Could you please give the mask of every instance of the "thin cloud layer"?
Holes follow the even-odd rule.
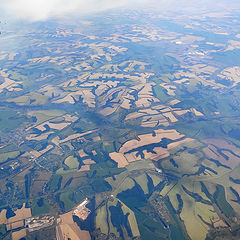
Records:
[[[94,12],[98,12],[110,9],[124,7],[135,8],[145,8],[152,7],[156,10],[157,8],[160,12],[183,10],[192,13],[200,12],[202,9],[215,10],[219,8],[224,9],[228,6],[229,8],[229,2],[226,0],[0,0],[0,11],[6,15],[12,18],[23,19],[30,21],[40,21],[45,20],[49,18],[62,16],[66,16],[78,14],[86,14]],[[231,6],[235,3],[239,6],[239,0],[231,0]]]
[[[128,0],[7,0],[2,5],[2,9],[4,13],[8,16],[17,18],[24,19],[31,21],[39,21],[49,19],[47,18],[62,16],[72,14],[83,14],[102,11],[109,9],[126,6]]]

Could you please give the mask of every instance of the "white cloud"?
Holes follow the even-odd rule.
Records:
[[[54,17],[66,15],[71,14],[83,14],[97,11],[101,11],[113,8],[125,6],[127,4],[127,0],[7,0],[2,3],[2,9],[5,13],[7,15],[12,17],[21,18],[32,21],[44,20],[50,17]]]

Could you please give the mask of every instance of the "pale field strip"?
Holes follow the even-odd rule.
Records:
[[[123,98],[123,100],[120,106],[122,108],[129,110],[131,108],[132,104],[131,105],[131,100],[127,99],[128,98]]]
[[[125,72],[129,72],[129,71],[131,72],[135,70],[135,66],[139,66],[139,68],[142,72],[143,71],[145,70],[145,66],[150,65],[147,63],[133,60],[129,60],[131,61],[126,61],[120,64],[119,65],[119,66],[123,66],[127,64],[128,64],[128,68],[127,66],[124,70]]]
[[[101,141],[101,137],[99,136],[97,136],[93,138],[93,141],[96,142]]]
[[[230,152],[226,151],[222,151],[222,153],[226,155],[228,158],[227,165],[232,168],[233,168],[237,167],[240,162],[240,158],[234,155]],[[240,195],[240,192],[239,193]]]
[[[57,146],[58,146],[63,143],[65,143],[71,140],[72,140],[88,135],[97,131],[99,129],[94,129],[96,130],[91,130],[83,133],[79,133],[73,134],[61,140],[58,136],[53,139],[52,138],[52,143],[53,143]]]
[[[112,105],[111,107],[106,107],[103,109],[99,111],[99,113],[105,116],[111,115],[112,114],[119,109],[122,105],[121,101],[124,101],[121,99],[124,99],[124,96],[129,95],[125,87],[120,87],[118,88],[109,90],[108,94],[106,94],[106,95],[103,99],[99,105],[100,107],[106,104],[108,100]],[[112,95],[118,92],[117,96],[113,99],[112,100]],[[131,106],[131,104],[129,104],[129,109]],[[119,103],[120,101],[120,105]]]
[[[0,56],[0,60],[4,60],[8,55],[6,52],[5,54],[1,54]]]
[[[199,75],[193,72],[181,70],[177,71],[179,72],[174,73],[174,77],[177,79],[173,81],[175,82],[173,83],[177,83],[179,84],[183,83],[190,84],[191,82],[195,83],[200,82],[205,86],[212,86],[213,88],[214,89],[227,87],[219,83],[217,83],[212,80],[207,80],[205,75]]]
[[[43,81],[49,78],[54,77],[54,74],[46,74],[42,73],[40,77],[37,79],[35,80],[38,82]]]
[[[132,91],[129,91],[125,93],[127,94],[123,96],[122,99],[123,99],[121,104],[120,107],[126,109],[130,109],[132,105],[132,104],[131,100],[135,100],[134,96],[129,93]]]
[[[204,148],[203,150],[206,155],[210,158],[217,160],[224,165],[225,165],[231,168],[232,169],[236,168],[239,165],[240,161],[240,153],[240,149],[231,144],[224,140],[218,139],[206,139],[202,141],[207,144],[208,144],[208,147]],[[218,152],[216,147],[223,149],[222,152],[224,154],[228,157],[228,160],[227,160],[220,154]],[[226,150],[229,150],[236,154],[237,155],[235,155],[228,151]]]
[[[46,96],[51,97],[53,96],[51,95],[58,96],[64,94],[64,93],[58,86],[54,86],[49,84],[47,85],[46,85],[41,88],[36,92],[38,92]]]
[[[95,95],[91,92],[92,91],[87,89],[85,90],[79,90],[75,92],[72,92],[68,94],[63,98],[53,101],[53,103],[60,103],[67,102],[74,105],[75,101],[74,99],[76,99],[76,101],[79,101],[81,96],[83,99],[83,103],[85,103],[89,106],[88,107],[94,108],[96,103],[95,100]]]
[[[177,100],[179,99],[173,99],[175,100],[171,100],[169,103],[169,105],[171,105],[172,106],[177,104],[181,102],[182,101]]]
[[[162,115],[164,114],[158,114],[156,115],[146,116],[142,117],[142,125],[145,124],[152,122],[157,122],[157,125],[169,126],[169,122],[165,116]]]
[[[168,150],[169,150],[176,147],[181,144],[186,143],[193,141],[195,140],[191,138],[186,138],[177,142],[175,142],[168,144],[168,148],[167,146]]]
[[[106,223],[107,217],[107,212],[106,207],[105,205],[101,207],[96,210],[96,221],[95,225],[96,223],[96,228],[101,230],[101,232],[107,235],[108,233],[108,227]]]
[[[168,120],[173,123],[178,121],[174,114],[179,115],[179,116],[188,113],[186,112],[191,112],[195,114],[195,116],[199,117],[204,116],[202,113],[193,108],[185,110],[181,110],[180,108],[174,108],[163,105],[156,105],[151,108],[143,109],[141,109],[137,112],[130,113],[125,117],[125,121],[142,118],[141,119],[141,126],[148,127],[154,127],[161,124],[161,125],[168,126],[169,124]],[[178,100],[173,100],[175,104],[181,101]]]
[[[17,81],[17,82],[8,78],[9,76],[9,74],[8,74],[6,69],[4,69],[0,71],[0,76],[3,77],[4,81],[1,85],[0,83],[0,94],[5,89],[10,92],[15,91],[20,91],[23,89],[18,87],[24,82],[20,81]]]
[[[52,129],[57,130],[61,130],[65,128],[71,124],[71,122],[54,123],[49,122],[51,121],[47,121],[39,125],[34,127],[35,128],[41,131],[45,131],[46,129],[45,125],[47,125]]]
[[[108,116],[112,114],[117,111],[118,107],[118,105],[114,104],[114,107],[107,107],[99,111],[100,114],[104,116]]]
[[[72,217],[73,215],[73,211],[71,211],[64,214],[60,215],[60,222],[57,228],[59,227],[62,230],[60,231],[58,230],[57,240],[65,240],[69,239],[80,240],[91,240],[91,238],[89,232],[84,230],[81,230],[77,224],[77,223],[74,222]],[[62,236],[59,236],[60,235]]]
[[[189,35],[185,35],[187,36],[183,36],[175,40],[172,40],[172,42],[176,42],[174,43],[179,42],[181,44],[191,44],[195,42],[196,41],[203,41],[205,38],[197,36]]]
[[[77,118],[79,117],[75,116],[69,114],[67,114],[63,116],[65,119],[65,121],[69,122],[73,122],[72,123],[77,121],[79,119]]]
[[[19,240],[24,238],[25,236],[26,238],[27,233],[26,229],[21,229],[21,230],[13,232],[12,233],[12,240]]]
[[[174,82],[178,84],[180,84],[185,83],[186,85],[190,84],[190,79],[188,78],[183,78],[180,80],[175,80]]]
[[[78,65],[82,68],[85,68],[82,70],[87,71],[93,70],[93,67],[88,63],[84,61],[85,62],[83,62],[80,64]]]
[[[210,75],[214,73],[219,68],[213,67],[215,66],[211,66],[204,64],[194,64],[196,65],[188,66],[182,66],[182,68],[186,68],[193,72],[195,72],[197,74],[202,74],[202,73]]]
[[[119,53],[123,52],[127,50],[127,48],[123,48],[115,46],[110,45],[110,43],[108,42],[103,42],[99,44],[91,43],[92,44],[87,44],[84,46],[88,47],[96,52],[96,54],[94,54],[90,55],[91,59],[100,59],[101,57],[105,57],[108,62],[111,62],[112,60],[111,56],[116,56],[118,52]],[[106,51],[106,53],[103,49],[103,48],[107,48]]]
[[[117,86],[119,82],[120,81],[113,81],[110,80],[106,81],[91,81],[85,82],[82,84],[81,85],[81,86],[86,87],[97,87],[102,85],[104,86],[108,86],[109,88],[113,88],[117,87]]]
[[[7,224],[7,220],[6,215],[7,211],[8,210],[5,209],[1,210],[0,215],[0,225],[3,224]]]
[[[131,140],[122,145],[122,146],[119,151],[121,153],[125,153],[130,151],[133,149],[137,148],[154,143],[158,143],[161,142],[162,139],[166,137],[172,140],[176,140],[180,138],[184,137],[184,135],[179,133],[174,129],[173,130],[169,130],[157,129],[159,130],[155,130],[155,132],[156,136],[152,136],[152,134],[146,134],[140,135],[138,136],[140,140],[139,141],[134,139],[135,140]]]
[[[44,131],[47,129],[43,126],[47,124],[50,128],[57,130],[61,130],[63,129],[72,123],[78,120],[78,117],[76,116],[72,116],[69,114],[61,115],[63,116],[57,117],[53,117],[46,121],[37,125],[32,126],[26,129],[26,131],[28,131],[33,128],[37,128],[39,130]],[[65,121],[67,122],[59,123],[51,123],[52,121],[56,121],[60,118],[62,118],[61,120]],[[33,134],[29,136],[31,137],[29,138],[34,137],[35,134]],[[37,137],[37,134],[36,135]]]
[[[90,171],[90,165],[82,165],[80,169],[79,168],[78,172]]]
[[[129,163],[125,157],[123,153],[115,152],[113,152],[109,154],[110,158],[114,160],[114,161],[118,163],[118,168],[122,168],[128,165]]]
[[[231,51],[237,49],[239,49],[240,47],[240,41],[233,40],[229,40],[228,43],[228,45],[226,49],[224,50],[227,51]]]
[[[124,74],[120,73],[94,73],[88,78],[91,80],[102,78],[100,79],[106,79],[113,78],[113,77],[117,79],[126,79],[132,81],[146,83],[146,80],[150,77],[154,75],[153,73],[135,73],[135,75]]]
[[[19,228],[24,226],[24,221],[23,220],[19,220],[21,221],[17,221],[12,223],[7,224],[7,231],[8,231]]]
[[[146,151],[148,150],[144,150],[143,152],[144,156],[146,159],[150,159],[154,161],[158,161],[160,159],[165,158],[170,156],[170,155],[167,149],[165,149],[160,147],[156,147],[152,150],[156,153],[148,152]]]
[[[113,101],[117,102],[126,91],[126,87],[122,86],[119,87],[113,88],[112,88],[104,95],[102,99],[100,104],[98,105],[101,107],[105,105],[106,105],[107,101]],[[116,96],[114,100],[112,97],[112,96],[116,93],[118,93],[117,98]]]
[[[194,108],[191,108],[192,109],[188,110],[192,112],[198,117],[204,116],[204,114]]]
[[[122,207],[122,210],[124,215],[128,214],[128,220],[131,230],[133,237],[139,237],[140,235],[139,229],[138,226],[134,212],[129,208],[121,201],[119,199],[117,200],[121,203]]]
[[[225,47],[225,44],[217,43],[210,42],[206,42],[206,44],[211,45],[218,47]]]
[[[96,164],[96,162],[91,159],[86,159],[82,161],[84,162],[83,163],[86,165]]]
[[[190,138],[187,138],[177,141],[176,140],[180,139],[184,137],[186,137],[182,134],[178,133],[175,129],[169,130],[157,129],[159,130],[155,130],[155,137],[151,134],[138,135],[139,140],[134,139],[127,142],[122,145],[118,152],[113,152],[109,154],[112,160],[113,160],[118,163],[118,167],[121,168],[127,166],[130,162],[134,162],[142,159],[140,155],[136,155],[138,154],[137,150],[133,152],[133,150],[150,144],[157,143],[161,142],[162,139],[166,137],[167,138],[176,141],[172,143],[168,144],[167,148],[157,147],[156,147],[152,150],[155,152],[148,152],[147,150],[143,150],[144,158],[145,159],[150,159],[154,161],[156,161],[162,158],[168,157],[170,155],[169,150],[183,143],[184,143],[192,141],[194,140]]]
[[[203,142],[207,144],[214,145],[217,147],[221,148],[228,149],[232,151],[238,155],[240,156],[240,148],[238,148],[234,145],[225,140],[219,139],[212,138],[208,139],[205,139]]]
[[[9,224],[24,220],[31,217],[32,216],[31,212],[31,208],[27,208],[25,207],[25,203],[24,203],[21,209],[18,209],[15,211],[14,212],[16,215],[6,220],[8,221],[5,223]]]
[[[9,53],[8,58],[9,61],[13,61],[14,59],[18,54],[19,53]]]
[[[36,58],[28,59],[29,62],[38,63],[43,63],[48,61],[52,58],[49,56],[44,56],[46,57]]]
[[[149,107],[154,101],[155,103],[159,102],[159,99],[155,97],[154,97],[152,89],[152,87],[156,85],[155,83],[147,83],[145,84],[141,84],[130,88],[136,90],[140,89],[140,91],[138,93],[138,100],[135,101],[135,104],[137,108],[144,107]]]
[[[220,72],[222,73],[218,74],[218,77],[223,78],[225,78],[231,81],[233,81],[233,83],[232,87],[235,87],[240,81],[240,68],[239,66],[235,66],[233,67],[227,68]]]
[[[148,109],[143,109],[139,110],[139,113],[144,113],[150,115],[160,114],[159,113],[157,110],[154,110],[150,108]]]
[[[154,28],[154,26],[150,25],[146,25],[148,26],[133,26],[133,27],[132,31],[137,33],[141,35],[145,35],[146,36],[146,40],[149,39],[152,41],[164,40],[168,40],[175,39],[178,34],[174,33],[160,33],[158,29]]]
[[[91,74],[92,73],[88,72],[86,73],[81,74],[83,75],[78,76],[78,78],[71,79],[67,81],[60,84],[58,85],[61,87],[71,87],[76,86],[79,82],[83,82],[86,81]]]
[[[75,103],[74,98],[77,97],[78,97],[78,100],[80,95],[81,97],[81,93],[78,94],[78,92],[73,92],[75,93],[71,93],[66,96],[65,97],[58,100],[53,101],[53,103],[60,103],[67,102],[71,104],[74,104]]]
[[[61,57],[52,58],[48,61],[51,63],[54,63],[61,66],[61,65],[65,65],[70,64],[72,63],[72,59],[71,57],[63,56]],[[73,54],[76,52],[72,52]],[[70,52],[69,54],[71,54]]]
[[[119,108],[120,106],[119,102],[120,104],[123,100],[123,97],[127,95],[128,93],[128,89],[127,91],[126,87],[121,87],[123,88],[119,88],[117,92],[113,91],[115,92],[111,93],[111,96],[108,97],[110,98],[106,101],[109,101],[113,104],[116,104]],[[115,93],[117,93],[117,95],[113,100],[112,96]],[[104,103],[106,104],[108,102]]]
[[[22,156],[32,156],[36,158],[38,158],[42,156],[44,154],[48,152],[54,148],[53,145],[48,145],[46,148],[40,151],[33,150],[29,152],[23,154]]]
[[[52,131],[48,132],[42,134],[38,136],[38,134],[31,134],[27,136],[26,135],[26,140],[34,140],[39,141],[47,139],[50,135],[56,133]]]
[[[83,149],[80,149],[78,152],[78,153],[81,158],[89,156],[88,155],[88,153],[87,155]]]
[[[123,34],[125,35],[117,34],[112,34],[112,36],[110,37],[105,37],[106,42],[107,41],[111,41],[115,43],[121,42],[125,42],[126,43],[131,41],[132,42],[137,42],[146,41],[149,39],[145,37],[139,37],[129,34]]]
[[[159,125],[168,126],[169,126],[169,123],[168,122],[164,122],[160,123],[159,121],[154,120],[150,120],[148,121],[143,121],[141,124],[142,127],[148,127],[149,129],[149,127],[153,128]]]
[[[168,113],[163,113],[163,116],[167,118],[173,123],[177,122],[179,120],[171,113],[173,112],[166,112]]]
[[[208,224],[211,224],[220,220],[219,216],[218,216],[213,207],[214,206],[204,204],[200,202],[197,202],[186,193],[180,185],[180,182],[178,184],[169,189],[168,187],[164,192],[166,193],[166,190],[171,202],[176,210],[178,207],[178,202],[175,194],[180,194],[182,198],[183,202],[183,206],[182,211],[180,215],[181,218],[184,222],[188,233],[191,237],[191,239],[197,239],[201,240],[205,239],[207,233],[209,229]],[[188,189],[192,192],[196,192],[206,200],[208,200],[205,194],[201,192],[201,187],[198,181],[193,182],[190,180],[183,180],[182,184]],[[201,216],[207,224],[204,224],[198,216]],[[197,228],[201,230],[201,234],[198,234],[196,231]],[[191,226],[194,221],[194,227]]]
[[[139,70],[143,71],[145,70],[145,66],[149,65],[150,64],[138,61],[132,60],[128,60],[130,61],[125,61],[119,64],[110,64],[102,66],[101,69],[105,70],[106,71],[112,71],[117,72],[121,71],[119,67],[125,67],[123,66],[127,65],[124,69],[123,71],[128,72],[130,72],[135,71],[135,67],[138,66]]]
[[[180,116],[185,114],[190,111],[188,110],[175,110],[174,113]]]
[[[167,90],[167,94],[171,96],[175,96],[176,94],[175,95],[176,86],[165,83],[161,83],[163,84],[159,84],[159,85]]]
[[[159,110],[164,109],[167,107],[164,105],[157,105],[155,106],[154,106],[151,108]]]
[[[222,227],[226,228],[224,227],[228,227],[226,223],[222,220],[220,220],[218,221],[213,223],[214,228]]]
[[[82,91],[83,103],[86,103],[89,107],[94,108],[96,103],[95,100],[95,95],[90,91],[92,90],[84,90]]]
[[[118,65],[112,64],[107,64],[109,65],[105,65],[100,68],[105,71],[108,71],[113,72],[111,71],[115,72],[119,72],[120,70],[118,67]]]

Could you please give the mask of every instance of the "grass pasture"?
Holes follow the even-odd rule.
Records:
[[[111,213],[112,212],[108,211],[108,220],[110,229],[110,233],[114,233],[117,237],[121,237],[120,236],[119,232],[118,232],[116,227],[113,226],[111,219]],[[114,201],[108,201],[107,205],[107,209],[109,209],[109,207],[114,206],[114,208],[117,204],[117,200],[115,198]]]
[[[69,192],[63,192],[65,193],[61,193],[60,196],[60,201],[64,203],[64,210],[67,211],[68,211],[73,208],[73,207],[77,204],[70,199],[71,196],[69,196],[73,193]]]
[[[200,157],[195,154],[190,154],[189,152],[185,151],[182,152],[178,152],[173,155],[172,156],[173,162],[174,160],[176,166],[173,165],[169,158],[168,158],[161,163],[162,167],[167,171],[181,176],[184,174],[192,174],[198,171],[199,167],[198,162],[199,158]]]
[[[219,220],[219,216],[215,211],[212,205],[207,203],[211,203],[207,196],[202,192],[200,182],[194,182],[192,178],[187,177],[181,181],[176,185],[168,192],[168,196],[170,201],[176,212],[178,212],[186,227],[187,231],[191,239],[204,240],[209,229],[209,227],[206,223],[212,224],[210,222],[215,222]],[[180,202],[177,196],[178,194],[182,200]]]
[[[10,131],[19,127],[22,123],[27,121],[27,118],[16,111],[15,111],[12,109],[5,109],[1,108],[0,111],[0,127],[1,131],[6,132]]]
[[[154,187],[155,187],[162,181],[162,177],[159,176],[154,174],[148,173],[148,176],[152,179]]]
[[[56,174],[60,175],[69,174],[76,172],[76,169],[72,169],[66,170],[63,168],[59,168],[56,172]]]
[[[44,95],[38,93],[34,93],[34,92],[32,93],[15,98],[11,98],[6,101],[11,102],[17,103],[16,104],[21,106],[26,105],[41,105],[46,104],[47,100],[48,102],[48,97]]]
[[[122,205],[122,210],[124,214],[124,215],[129,214],[128,216],[128,220],[132,233],[133,237],[135,237],[140,236],[140,232],[139,231],[137,222],[135,216],[134,212],[129,208],[122,202],[119,200]]]
[[[70,156],[66,158],[64,162],[65,166],[66,165],[71,169],[77,169],[79,165],[78,159],[72,156]]]
[[[149,192],[148,185],[148,181],[147,177],[145,173],[142,174],[134,178],[136,181],[141,187],[145,194],[148,194]]]
[[[28,112],[28,115],[32,117],[35,117],[36,119],[36,124],[40,124],[46,121],[56,117],[62,116],[65,112],[60,110],[41,110],[37,111],[32,111]]]
[[[97,209],[95,222],[96,226],[96,230],[98,228],[100,228],[101,232],[107,235],[108,233],[107,216],[107,214],[106,205],[102,206],[101,208]]]
[[[0,163],[2,163],[10,159],[13,159],[17,157],[20,153],[19,151],[14,151],[12,152],[0,153]]]
[[[48,213],[50,211],[50,207],[45,199],[41,198],[39,199],[34,199],[32,203],[32,214],[33,216],[37,216],[39,215]]]

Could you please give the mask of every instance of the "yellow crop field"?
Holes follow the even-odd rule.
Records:
[[[107,222],[107,212],[105,204],[104,206],[103,206],[97,210],[96,221],[96,229],[99,228],[100,228],[101,232],[107,235],[108,233],[108,226],[106,220]]]

